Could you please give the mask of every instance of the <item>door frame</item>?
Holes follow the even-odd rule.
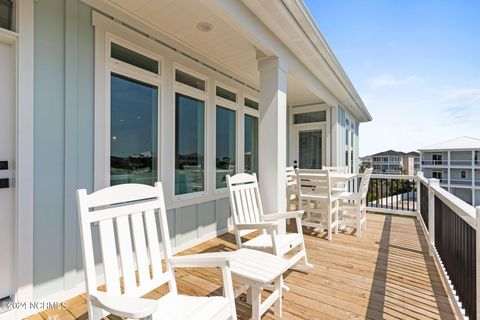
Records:
[[[19,319],[29,316],[34,310],[29,307],[28,302],[33,300],[33,209],[34,141],[34,63],[34,0],[15,1],[15,22],[18,32],[0,29],[0,42],[9,43],[13,46],[16,67],[15,82],[15,102],[14,106],[16,115],[15,131],[15,166],[12,183],[15,187],[13,223],[12,279],[11,298],[14,302],[27,302],[27,308],[14,309],[0,314],[0,319]]]
[[[295,149],[298,148],[298,143],[295,139],[295,131],[302,128],[306,128],[307,131],[309,127],[315,129],[320,128],[322,131],[322,162],[327,166],[331,165],[331,147],[332,143],[331,138],[332,138],[331,129],[332,126],[331,109],[326,103],[321,103],[309,104],[311,105],[293,106],[289,107],[289,121],[288,147],[287,151],[288,155],[288,161],[287,166],[293,165],[293,161],[296,157],[295,153]],[[315,122],[299,124],[294,124],[294,115],[305,113],[314,112],[317,111],[326,111],[326,120],[323,122]]]
[[[314,131],[321,130],[322,134],[322,157],[321,161],[322,165],[327,165],[326,160],[327,159],[326,152],[326,122],[319,122],[315,123],[300,124],[293,125],[292,132],[292,139],[290,145],[290,165],[292,166],[294,165],[293,161],[299,159],[299,146],[298,141],[300,131]]]
[[[12,74],[6,76],[12,78],[13,84],[8,84],[13,87],[14,92],[11,92],[12,96],[12,103],[11,108],[13,124],[12,129],[12,138],[14,139],[11,154],[12,158],[8,162],[8,170],[9,172],[7,176],[10,181],[9,189],[12,189],[11,199],[11,206],[8,229],[9,237],[8,249],[9,253],[8,257],[10,260],[9,274],[10,280],[8,291],[9,297],[13,298],[15,290],[15,262],[15,238],[16,232],[15,228],[16,208],[16,200],[17,198],[15,185],[16,177],[16,143],[15,138],[17,134],[16,115],[17,108],[16,103],[16,91],[17,83],[15,82],[16,74],[16,68],[13,67]],[[7,46],[12,59],[16,64],[17,42],[17,38],[9,33],[3,30],[0,34],[0,44]],[[0,298],[4,298],[3,293]]]

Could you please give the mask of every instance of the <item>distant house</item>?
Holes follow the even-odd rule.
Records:
[[[440,185],[453,194],[470,204],[480,205],[480,139],[463,136],[446,141],[421,149],[421,168],[426,178],[435,178],[440,180]]]
[[[416,173],[420,168],[419,163],[419,153],[414,151],[407,153],[398,151],[390,150],[387,151],[381,152],[373,155],[361,158],[364,163],[369,161],[374,170],[373,169],[373,173],[380,174],[403,174],[412,175]]]

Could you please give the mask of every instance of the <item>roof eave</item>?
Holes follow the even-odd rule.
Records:
[[[310,39],[315,46],[321,45],[323,47],[318,52],[327,52],[323,57],[330,62],[330,65],[333,69],[339,80],[348,92],[355,106],[362,114],[363,118],[360,122],[365,122],[372,121],[373,119],[358,93],[333,52],[328,45],[319,28],[303,1],[304,0],[298,0],[286,3],[285,0],[281,0],[288,9],[288,5],[293,5],[297,6],[299,10],[290,12],[299,23],[299,27],[309,36],[313,35],[316,39]],[[306,26],[311,30],[306,30]],[[299,20],[303,20],[304,24]]]

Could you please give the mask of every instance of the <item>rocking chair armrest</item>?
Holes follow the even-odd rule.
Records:
[[[282,213],[268,214],[263,215],[263,219],[266,221],[272,221],[281,219],[300,218],[301,218],[304,212],[303,210],[298,210],[296,211],[291,211]]]
[[[175,256],[170,259],[170,263],[172,267],[177,268],[200,268],[217,267],[221,268],[227,265],[229,261],[235,258],[237,252],[214,252],[210,253],[206,253],[181,256]]]
[[[271,231],[278,228],[278,223],[275,221],[269,221],[267,222],[250,223],[242,224],[236,224],[236,228],[239,230],[244,230],[263,229],[269,231]]]
[[[158,310],[158,303],[156,300],[115,295],[103,292],[97,292],[90,295],[90,301],[95,306],[105,310],[110,313],[120,317],[137,319],[146,318]]]

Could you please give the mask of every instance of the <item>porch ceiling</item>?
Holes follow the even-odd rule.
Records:
[[[253,44],[242,36],[235,30],[199,1],[183,0],[138,0],[134,1],[124,0],[107,0],[111,3],[119,7],[123,10],[155,28],[198,53],[215,61],[233,73],[243,78],[258,88],[259,84],[259,75],[256,58],[256,50]],[[288,105],[296,105],[310,103],[319,103],[323,101],[308,90],[304,84],[289,73],[288,79],[287,100]],[[214,27],[208,32],[201,32],[196,26],[202,22],[207,22]]]

